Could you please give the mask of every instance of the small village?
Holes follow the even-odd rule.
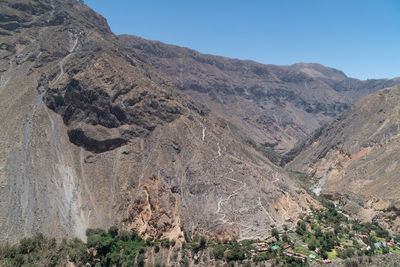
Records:
[[[199,235],[185,236],[185,241],[181,243],[167,239],[148,239],[144,240],[135,232],[120,232],[116,226],[112,226],[107,231],[100,229],[92,229],[87,232],[87,243],[77,239],[69,241],[65,240],[58,244],[56,239],[39,234],[31,238],[22,239],[18,245],[0,247],[0,259],[8,266],[22,266],[22,262],[34,262],[38,259],[44,258],[49,264],[44,266],[55,266],[64,259],[71,259],[78,266],[85,266],[89,263],[93,266],[162,266],[161,261],[169,258],[170,264],[165,266],[272,266],[337,266],[337,263],[344,262],[366,261],[347,266],[368,266],[371,261],[378,261],[376,266],[380,266],[381,260],[387,259],[397,261],[400,257],[400,237],[392,236],[385,230],[378,226],[370,223],[363,223],[350,219],[344,215],[331,202],[326,202],[324,208],[310,210],[305,212],[294,228],[283,225],[282,229],[272,229],[271,234],[265,238],[253,240],[232,240],[228,242],[215,241]],[[154,258],[156,264],[152,265],[145,264]]]
[[[388,232],[377,225],[373,225],[369,223],[363,224],[349,218],[340,212],[339,208],[326,201],[326,207],[318,210],[313,209],[305,212],[302,220],[298,222],[294,230],[285,228],[280,232],[274,228],[271,236],[263,240],[259,240],[253,243],[251,248],[249,254],[253,262],[257,262],[275,258],[278,263],[291,266],[307,265],[313,262],[323,265],[333,263],[335,260],[351,258],[357,256],[370,256],[384,254],[400,253],[399,237],[391,237]]]

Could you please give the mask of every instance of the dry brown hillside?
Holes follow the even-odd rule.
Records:
[[[400,122],[399,118],[400,112],[400,85],[380,90],[364,98],[349,111],[340,116],[337,121],[322,132],[321,136],[311,142],[309,146],[302,148],[302,152],[288,165],[289,169],[304,172],[319,179],[319,183],[315,190],[328,197],[339,202],[350,212],[362,220],[380,224],[397,232],[400,230],[400,188],[399,179],[400,171],[399,164],[400,154],[399,150],[400,142]]]
[[[318,64],[300,63],[289,66],[266,65],[252,61],[235,59],[211,55],[206,55],[190,49],[143,39],[135,36],[122,35],[117,38],[128,49],[140,57],[161,72],[172,81],[175,86],[205,105],[212,111],[230,121],[244,132],[257,143],[279,152],[287,152],[298,142],[323,125],[332,122],[337,115],[346,110],[363,97],[377,90],[400,83],[400,79],[379,79],[362,81],[348,77],[341,71]]]
[[[137,230],[142,236],[182,238],[184,232],[199,232],[222,238],[249,238],[265,235],[273,227],[295,223],[300,212],[314,203],[304,191],[297,190],[286,173],[257,152],[244,134],[233,124],[217,116],[208,108],[185,95],[160,73],[139,58],[135,52],[127,51],[109,28],[105,19],[84,5],[72,0],[59,1],[41,0],[0,0],[0,7],[0,186],[0,240],[14,241],[39,231],[51,236],[85,238],[85,229],[98,227],[105,228],[115,224],[124,229]]]

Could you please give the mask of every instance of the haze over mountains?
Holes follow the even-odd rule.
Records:
[[[329,123],[363,97],[380,89],[400,83],[400,78],[361,81],[347,77],[343,72],[317,64],[300,63],[289,66],[264,65],[254,62],[201,54],[193,50],[146,40],[133,36],[114,36],[105,19],[86,6],[73,0],[60,1],[40,0],[0,0],[0,115],[0,240],[15,241],[38,231],[57,237],[85,237],[86,228],[107,228],[114,224],[122,229],[135,230],[143,237],[183,239],[183,235],[199,232],[221,240],[262,237],[275,228],[281,229],[284,224],[294,225],[302,213],[319,204],[282,168],[275,165],[257,150],[258,145],[280,152],[288,152],[301,140],[323,125]],[[327,179],[325,191],[335,193],[330,184],[332,165],[339,161],[329,158],[330,153],[345,158],[361,151],[372,142],[380,149],[390,149],[385,144],[397,135],[396,104],[398,86],[370,95],[329,127],[317,141],[293,154],[298,156],[288,167]],[[387,183],[392,185],[387,199],[396,205],[398,199],[396,179],[397,166],[394,162],[386,172],[371,173],[368,179],[379,184],[382,173],[387,173]],[[338,170],[341,181],[338,191],[354,182],[360,184],[359,176],[353,178]],[[349,190],[362,198],[365,191],[378,194],[382,191],[371,182],[360,190]],[[383,156],[392,152],[371,154],[371,160],[388,162]],[[336,149],[342,142],[350,142],[348,152]],[[367,127],[369,132],[360,136],[368,122],[379,127]],[[391,106],[381,106],[382,93]],[[352,132],[341,125],[344,120]]]

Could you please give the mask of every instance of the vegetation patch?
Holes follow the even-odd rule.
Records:
[[[273,150],[262,144],[260,144],[256,146],[256,149],[259,151],[273,163],[278,166],[282,166],[281,165],[282,156],[277,152]]]
[[[262,262],[269,261],[279,266],[307,266],[312,262],[328,263],[338,258],[345,259],[345,266],[353,266],[355,256],[359,259],[366,257],[400,253],[400,238],[390,236],[388,232],[379,226],[368,223],[363,223],[347,218],[337,206],[327,200],[319,198],[324,208],[306,210],[293,231],[284,226],[282,231],[275,229],[271,230],[271,235],[263,239],[243,240],[239,241],[235,240],[225,243],[215,242],[198,235],[191,237],[187,236],[186,241],[177,246],[175,240],[164,239],[160,240],[143,239],[134,232],[119,231],[114,225],[107,231],[100,229],[87,229],[87,243],[76,238],[68,241],[64,239],[59,243],[53,238],[38,234],[30,238],[21,239],[18,245],[3,245],[0,250],[0,266],[64,266],[71,262],[78,266],[144,266],[148,266],[149,260],[146,256],[152,251],[156,257],[151,266],[163,266],[161,249],[173,250],[168,254],[171,262],[180,266],[188,266],[202,261],[212,265],[227,263],[231,265],[241,264],[245,266],[252,266]]]

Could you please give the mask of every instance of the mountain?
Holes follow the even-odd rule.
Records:
[[[304,191],[296,188],[293,181],[282,168],[276,166],[255,149],[255,145],[236,124],[219,117],[210,109],[194,100],[175,87],[166,76],[141,59],[140,48],[135,51],[126,49],[111,31],[105,19],[86,6],[73,0],[54,1],[50,0],[0,0],[0,115],[0,240],[13,242],[23,237],[39,232],[59,238],[76,236],[84,239],[87,228],[106,228],[116,224],[120,229],[135,230],[143,237],[170,238],[182,239],[184,235],[198,232],[221,239],[258,237],[269,233],[272,228],[295,223],[301,213],[312,205],[319,205]],[[254,111],[261,110],[256,104]],[[205,80],[207,86],[213,81]]]
[[[390,80],[386,79],[367,80],[365,81],[349,78],[341,71],[318,64],[300,63],[289,66],[266,65],[251,61],[202,54],[194,50],[143,39],[135,36],[121,35],[118,40],[128,49],[168,77],[175,86],[205,105],[212,111],[230,121],[244,132],[258,144],[282,153],[287,152],[298,142],[323,125],[330,122],[343,111],[348,109],[361,98],[377,90],[400,83],[400,78]]]
[[[335,122],[326,128],[302,147],[297,148],[299,152],[292,162],[287,165],[289,169],[306,173],[317,179],[318,183],[314,189],[327,197],[340,203],[346,210],[362,220],[380,224],[398,233],[400,229],[400,187],[398,179],[400,170],[399,164],[400,154],[400,123],[399,119],[400,109],[400,85],[380,90],[364,98],[351,109],[337,118]]]

